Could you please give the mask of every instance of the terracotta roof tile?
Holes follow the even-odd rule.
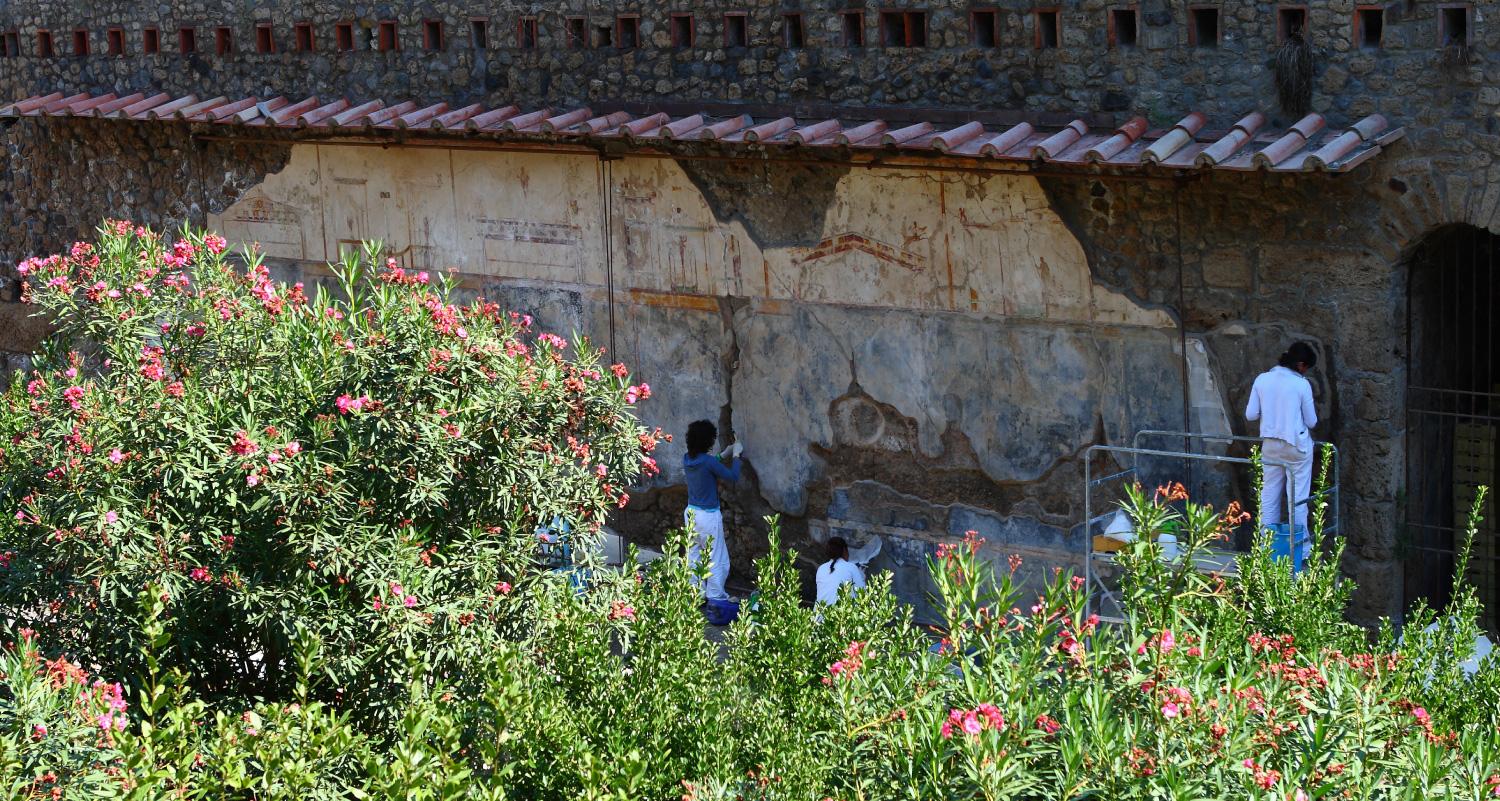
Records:
[[[1198,167],[1213,167],[1234,157],[1243,147],[1249,143],[1265,122],[1264,114],[1254,112],[1240,119],[1226,134],[1206,147],[1194,157],[1193,164]]]
[[[753,118],[748,115],[739,115],[717,123],[704,126],[698,134],[698,138],[712,141],[720,139],[737,133],[753,125]]]
[[[1056,133],[1030,147],[1032,158],[1045,160],[1060,156],[1070,147],[1077,143],[1087,132],[1087,125],[1081,121],[1075,120]]]
[[[1091,133],[1085,119],[1043,118],[995,128],[950,112],[933,112],[935,119],[910,121],[894,127],[885,120],[803,119],[726,111],[674,117],[664,113],[600,112],[589,108],[524,110],[514,104],[491,109],[476,103],[455,110],[445,103],[421,106],[414,102],[364,101],[274,98],[174,97],[165,93],[93,94],[57,91],[0,106],[0,117],[85,116],[144,122],[180,122],[325,130],[402,131],[419,136],[473,136],[546,142],[561,139],[629,140],[632,147],[659,147],[652,142],[712,141],[727,149],[824,151],[834,154],[898,147],[902,154],[929,153],[955,158],[998,159],[1027,164],[1188,171],[1205,169],[1344,172],[1372,157],[1406,133],[1377,113],[1355,121],[1345,129],[1329,131],[1325,117],[1311,113],[1284,130],[1272,130],[1262,112],[1245,113],[1226,132],[1210,134],[1208,116],[1193,110],[1165,131],[1152,131],[1145,117],[1131,118],[1108,133]],[[1102,114],[1088,117],[1102,124]]]
[[[399,129],[405,129],[419,127],[450,110],[447,103],[437,103],[396,117],[380,125],[384,127],[393,127]]]
[[[583,107],[543,120],[540,126],[541,133],[554,133],[560,130],[564,130],[590,119],[593,113],[588,107]]]
[[[767,139],[774,138],[795,128],[796,122],[792,117],[783,117],[752,127],[743,132],[743,140],[752,143]]]
[[[384,107],[383,101],[375,100],[349,108],[329,118],[324,124],[330,127],[337,127],[359,123],[368,116]]]
[[[348,108],[350,103],[346,100],[340,99],[297,115],[294,120],[297,127],[308,127],[334,116]]]
[[[828,138],[837,134],[841,131],[842,127],[840,122],[836,120],[823,120],[797,129],[788,134],[787,139],[793,145],[806,145]]]
[[[856,145],[878,137],[884,133],[888,127],[884,121],[876,120],[854,128],[841,131],[834,136],[835,143],[842,145]]]
[[[164,93],[159,93],[134,104],[125,107],[113,113],[117,116],[124,118],[136,117],[154,109],[165,107],[171,99],[171,95]]]

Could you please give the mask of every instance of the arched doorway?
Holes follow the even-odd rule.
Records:
[[[1470,507],[1480,484],[1495,488],[1500,467],[1500,320],[1500,237],[1473,226],[1457,225],[1431,232],[1412,255],[1409,273],[1407,466],[1405,508],[1404,589],[1408,603],[1424,597],[1434,607],[1450,599],[1457,548],[1462,544]],[[1485,624],[1493,633],[1500,622],[1500,539],[1493,493],[1485,511],[1486,520],[1476,536],[1468,576],[1486,607]]]

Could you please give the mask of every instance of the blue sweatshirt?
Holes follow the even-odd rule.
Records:
[[[695,456],[684,456],[684,465],[689,493],[688,504],[706,510],[717,510],[720,505],[717,482],[720,478],[730,482],[737,482],[741,472],[741,459],[734,459],[727,468],[716,456],[706,453]]]

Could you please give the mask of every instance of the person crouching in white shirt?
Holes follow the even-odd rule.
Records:
[[[831,537],[827,543],[827,553],[829,560],[818,567],[816,573],[817,604],[833,604],[838,600],[840,587],[846,584],[852,584],[856,590],[865,588],[865,578],[860,568],[849,561],[848,544],[842,537]]]
[[[1313,442],[1310,431],[1318,423],[1310,383],[1304,376],[1316,363],[1317,357],[1312,348],[1304,342],[1296,342],[1281,356],[1276,366],[1255,378],[1245,413],[1248,421],[1260,421],[1260,435],[1262,439],[1263,481],[1261,500],[1262,524],[1268,526],[1285,522],[1286,483],[1291,480],[1296,504],[1294,516],[1295,524],[1306,531],[1313,464]]]

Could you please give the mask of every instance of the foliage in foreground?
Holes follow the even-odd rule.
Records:
[[[297,701],[206,705],[185,689],[182,674],[162,669],[156,655],[174,650],[151,592],[142,595],[147,671],[128,708],[66,661],[47,661],[26,638],[6,656],[5,702],[0,705],[0,777],[17,797],[213,798],[608,799],[1132,799],[1500,798],[1500,671],[1491,660],[1471,679],[1456,666],[1467,655],[1443,637],[1415,638],[1394,650],[1347,650],[1281,630],[1247,628],[1242,590],[1209,582],[1151,608],[1165,626],[1103,625],[1086,613],[1082,582],[1062,573],[1030,605],[1016,598],[1005,570],[992,582],[975,539],[943,549],[933,568],[947,607],[948,633],[934,648],[891,600],[886,581],[819,614],[801,607],[797,573],[778,546],[761,563],[763,608],[730,629],[725,657],[706,640],[680,533],[666,555],[630,580],[577,592],[553,574],[532,574],[499,602],[530,625],[526,637],[498,643],[460,687],[411,658],[406,706],[393,735],[365,736],[336,708],[306,697],[319,652],[311,640],[296,648]],[[1189,503],[1178,512],[1137,497],[1137,519],[1183,524],[1190,550],[1212,538],[1221,518]],[[1245,574],[1287,570],[1262,552],[1244,560]],[[1289,581],[1287,603],[1311,602],[1327,590],[1308,586]],[[1237,611],[1204,617],[1192,613],[1211,604]],[[1144,544],[1137,556],[1170,573]],[[1472,611],[1472,593],[1463,590],[1459,608]]]
[[[434,670],[458,670],[513,624],[496,613],[495,600],[535,554],[535,524],[561,514],[588,534],[645,468],[656,439],[639,425],[628,407],[650,390],[628,385],[623,365],[604,366],[596,349],[528,331],[530,321],[486,303],[455,304],[449,285],[382,260],[375,246],[335,267],[331,291],[274,283],[255,253],[237,264],[215,235],[188,231],[176,242],[124,223],[107,223],[95,244],[79,243],[67,254],[22,263],[26,298],[58,325],[57,336],[0,401],[0,615],[37,632],[39,642],[125,678],[141,673],[145,646],[135,598],[149,584],[162,596],[176,647],[160,655],[206,698],[287,700],[295,687],[291,655],[297,639],[311,636],[324,645],[316,696],[358,710],[371,728],[387,725],[407,693],[407,653],[423,653]]]
[[[763,608],[730,629],[724,650],[705,639],[684,534],[673,534],[665,557],[638,571],[595,572],[580,590],[527,558],[525,528],[543,513],[575,511],[596,518],[610,500],[601,475],[631,474],[641,435],[621,407],[624,385],[556,357],[556,343],[506,360],[444,337],[522,345],[514,323],[482,306],[444,333],[450,306],[419,282],[396,272],[366,291],[347,265],[346,302],[314,295],[310,313],[278,309],[269,297],[302,308],[253,265],[240,280],[198,237],[188,286],[224,288],[172,298],[172,305],[107,306],[118,280],[56,285],[59,315],[88,321],[77,333],[104,345],[96,363],[74,367],[63,352],[9,400],[4,535],[6,613],[23,620],[0,656],[0,781],[10,798],[204,799],[1478,799],[1500,797],[1500,668],[1493,657],[1472,678],[1461,668],[1475,633],[1477,599],[1461,584],[1448,610],[1422,610],[1401,642],[1387,632],[1372,647],[1362,631],[1343,623],[1348,584],[1339,583],[1338,546],[1295,579],[1261,544],[1230,578],[1206,576],[1191,568],[1194,555],[1243,518],[1193,503],[1177,487],[1126,504],[1140,537],[1122,556],[1125,623],[1101,625],[1078,578],[1059,573],[1036,599],[1022,599],[1012,581],[1019,564],[985,564],[980,540],[941,546],[931,565],[947,624],[930,638],[890,596],[888,579],[819,611],[800,607],[800,583],[773,525],[770,554],[758,564]],[[178,253],[129,230],[103,240],[101,266]],[[544,448],[575,422],[581,403],[601,456],[553,460]],[[250,662],[265,674],[226,662],[225,649],[259,648]],[[1155,535],[1170,530],[1183,555],[1164,562]],[[194,357],[198,327],[223,326]],[[59,265],[30,265],[49,285]]]

